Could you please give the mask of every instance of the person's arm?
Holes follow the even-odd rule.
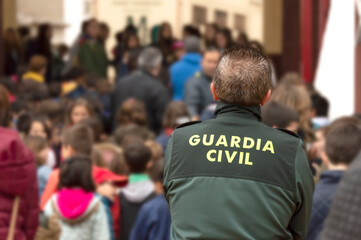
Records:
[[[25,209],[26,213],[24,219],[24,230],[26,237],[26,239],[33,239],[36,233],[38,227],[39,205],[38,188],[36,176],[34,176],[34,182],[32,186],[32,187],[27,190],[26,197],[23,201],[25,201],[26,208]]]
[[[44,210],[46,204],[53,194],[56,192],[59,179],[59,170],[54,170],[50,175],[47,183],[43,193],[41,197],[41,201],[40,206],[41,210]]]
[[[170,167],[171,157],[172,153],[173,141],[173,134],[169,139],[165,154],[164,163],[164,176],[163,185],[164,193],[166,197],[166,198],[168,202],[167,195],[168,187],[168,183]]]
[[[301,239],[305,238],[307,233],[310,216],[312,208],[312,202],[314,190],[314,182],[309,166],[307,157],[304,151],[302,142],[300,141],[296,155],[295,160],[296,184],[297,203],[298,205],[297,210],[292,218],[290,222],[289,228],[295,240]]]
[[[201,97],[199,91],[195,82],[196,79],[192,78],[186,82],[185,95],[185,102],[186,104],[190,115],[193,120],[197,120],[196,118],[200,119],[199,118],[199,114],[198,110],[201,102]]]

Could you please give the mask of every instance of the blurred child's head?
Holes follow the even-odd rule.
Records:
[[[348,166],[360,151],[361,149],[361,121],[356,118],[352,117],[345,117],[337,119],[333,122],[326,133],[326,141],[325,154],[323,154],[323,159],[326,164],[331,165],[339,165]]]
[[[299,123],[300,119],[298,113],[293,109],[283,104],[275,102],[269,102],[269,103],[265,105],[262,109],[262,121],[267,125],[274,128],[281,128],[289,130],[294,132],[297,133],[299,127]]]
[[[17,130],[20,134],[27,135],[31,126],[33,118],[31,114],[25,112],[25,113],[20,114],[19,118],[18,116],[17,126]]]
[[[141,126],[145,126],[147,125],[146,112],[144,104],[142,101],[133,98],[129,98],[131,99],[126,100],[121,106],[117,114],[117,126],[123,126],[131,124],[135,124]]]
[[[32,118],[29,129],[28,130],[27,135],[32,136],[38,136],[43,138],[47,140],[49,140],[51,136],[51,132],[47,124],[46,119],[47,118],[43,117],[39,116],[40,117],[36,117]]]
[[[137,142],[127,146],[124,151],[124,153],[125,159],[131,173],[142,173],[146,172],[147,166],[151,159],[151,152],[149,148],[143,144],[138,142]]]
[[[127,164],[125,160],[124,153],[122,152],[120,153],[115,154],[110,163],[109,168],[110,170],[116,174],[121,175],[128,175],[129,173],[129,169]]]
[[[77,154],[67,159],[61,164],[60,169],[60,175],[59,179],[58,190],[65,188],[79,188],[87,192],[95,192],[95,186],[92,175],[92,164],[91,159],[87,156]]]
[[[141,142],[145,142],[146,140],[153,139],[154,135],[148,130],[146,128],[135,125],[129,125],[125,126],[122,126],[117,128],[113,135],[114,142],[119,146],[123,148],[133,141]]]
[[[68,158],[75,154],[82,154],[88,156],[90,156],[92,151],[93,141],[93,134],[91,130],[87,126],[81,125],[76,125],[71,127],[70,127],[64,131],[62,141],[62,147],[61,152],[63,160],[64,159]]]
[[[37,166],[41,166],[45,164],[48,157],[48,150],[49,152],[48,146],[46,141],[43,137],[35,136],[27,136],[24,138],[24,142],[27,147],[31,150],[35,157],[36,162]]]
[[[162,159],[160,159],[154,163],[150,169],[149,173],[150,177],[154,184],[156,194],[162,194],[163,192],[163,187],[164,169],[164,160]]]
[[[163,119],[163,128],[174,128],[179,125],[185,122],[190,121],[190,116],[189,114],[185,103],[181,101],[174,101],[169,104],[166,109]]]
[[[50,120],[53,124],[53,125],[57,125],[63,123],[64,115],[64,110],[60,103],[54,100],[48,99],[50,100],[45,100],[39,103],[38,110],[37,109],[38,114],[42,115],[46,115]]]
[[[94,138],[95,143],[101,142],[103,131],[103,126],[101,122],[98,118],[94,117],[93,117],[82,120],[79,124],[80,124],[84,125],[88,127],[92,130]]]
[[[69,125],[74,125],[82,121],[83,120],[94,116],[94,111],[92,107],[87,100],[86,100],[82,98],[78,98],[80,99],[76,99],[70,108],[67,115],[67,121]]]
[[[312,117],[328,117],[329,103],[327,99],[318,93],[313,93],[311,96],[312,105],[312,109],[311,113]]]
[[[152,156],[151,160],[152,162],[153,163],[162,158],[163,156],[163,149],[161,145],[157,142],[153,140],[147,140],[145,143],[146,146],[150,149]]]
[[[33,72],[35,72],[41,75],[45,75],[46,71],[47,63],[48,65],[47,60],[44,56],[40,55],[34,55],[34,56],[30,58],[29,66],[29,70]]]

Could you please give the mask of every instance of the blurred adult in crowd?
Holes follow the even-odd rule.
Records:
[[[186,81],[198,71],[201,69],[201,65],[202,57],[200,53],[200,38],[193,36],[185,38],[184,42],[186,53],[181,59],[173,64],[170,68],[171,83],[173,92],[173,100],[184,100],[184,90]]]
[[[249,42],[247,34],[244,32],[240,32],[236,40],[236,44],[241,45],[245,45],[249,44]]]
[[[215,41],[216,45],[219,49],[222,53],[223,52],[227,49],[233,46],[234,43],[233,42],[231,32],[228,28],[222,28],[218,30],[215,37]]]
[[[175,40],[173,36],[171,25],[167,22],[163,22],[165,23],[162,23],[159,30],[158,41],[156,45],[161,50],[163,58],[163,64],[164,66],[168,66],[172,63],[173,57],[173,53],[172,46],[175,41]]]
[[[17,29],[18,35],[22,50],[23,50],[23,55],[22,57],[24,58],[27,51],[27,44],[30,39],[30,31],[29,27],[25,26],[19,26]]]
[[[8,28],[5,32],[3,42],[4,40],[4,49],[3,47],[4,52],[3,52],[5,64],[4,62],[4,73],[7,77],[8,76],[16,75],[17,73],[18,66],[21,64],[22,60],[23,53],[22,49],[22,45],[19,39],[15,30],[11,28]]]
[[[193,120],[199,120],[200,115],[206,107],[210,104],[215,103],[210,88],[210,83],[211,85],[213,75],[217,66],[219,60],[220,54],[219,50],[213,47],[208,49],[203,53],[202,66],[202,71],[198,72],[186,82],[185,97],[185,101],[187,105],[190,114]]]
[[[204,43],[205,47],[209,48],[210,47],[215,47],[216,45],[215,38],[219,28],[218,29],[218,25],[215,23],[208,23],[206,26],[204,34]]]
[[[5,121],[5,125],[1,122],[0,133],[1,138],[0,155],[1,155],[0,162],[0,214],[2,221],[0,221],[0,239],[33,239],[35,235],[38,225],[38,216],[39,212],[38,201],[38,190],[34,157],[30,150],[26,148],[16,132],[12,130],[3,127],[7,127],[7,121]],[[13,236],[9,236],[10,226],[12,217],[16,217],[14,223]],[[16,216],[14,210],[17,208],[18,212]],[[0,87],[0,94],[2,91]]]
[[[99,31],[99,25],[96,19],[92,19],[88,21],[85,27],[85,33],[80,40],[79,46],[79,50],[77,56],[79,65],[85,69],[89,73],[95,74],[99,77],[106,78],[107,76],[107,66],[108,62],[106,53],[104,45],[98,41]]]
[[[119,80],[137,68],[137,59],[141,51],[140,42],[139,38],[137,34],[133,32],[128,32],[130,33],[124,34],[124,38],[121,50],[119,62],[117,68],[117,79]]]
[[[118,31],[115,35],[115,37],[116,45],[112,48],[113,59],[114,57],[113,62],[116,72],[118,69],[118,65],[119,65],[122,58],[123,48],[123,40],[124,34],[122,31]]]
[[[170,99],[167,89],[156,79],[161,69],[162,57],[161,52],[157,49],[152,47],[148,47],[141,52],[138,61],[138,70],[128,76],[124,77],[121,81],[118,82],[113,93],[112,99],[113,105],[112,115],[113,117],[113,126],[115,126],[116,113],[123,102],[129,98],[134,98],[143,101],[146,107],[148,123],[149,128],[157,133],[161,130],[161,122],[166,107]]]
[[[99,25],[99,34],[98,38],[101,44],[105,45],[106,41],[108,38],[110,33],[110,29],[107,23],[103,22],[100,22]]]
[[[198,27],[197,27],[190,25],[186,25],[183,27],[182,38],[184,40],[188,37],[193,36],[199,38],[201,38],[201,34]]]
[[[36,38],[28,42],[26,58],[27,61],[29,61],[33,55],[40,55],[46,58],[48,64],[47,67],[45,74],[45,78],[48,82],[53,79],[51,79],[51,64],[50,64],[52,60],[52,50],[51,41],[53,34],[53,30],[50,24],[45,23],[38,26],[38,32]]]

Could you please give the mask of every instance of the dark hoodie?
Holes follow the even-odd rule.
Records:
[[[16,221],[16,227],[14,236],[14,240],[33,239],[35,235],[38,225],[38,216],[39,212],[38,203],[38,193],[36,175],[36,168],[33,154],[25,146],[21,141],[17,133],[11,129],[0,128],[0,205],[0,239],[6,239],[9,229],[8,230],[11,217],[14,200],[16,196],[20,196],[19,212]]]

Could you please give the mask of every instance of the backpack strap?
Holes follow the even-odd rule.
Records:
[[[14,202],[12,210],[11,218],[9,227],[9,231],[7,236],[7,240],[13,240],[14,238],[15,230],[16,226],[16,222],[18,214],[20,201],[20,197],[18,196],[16,196],[14,200]]]

